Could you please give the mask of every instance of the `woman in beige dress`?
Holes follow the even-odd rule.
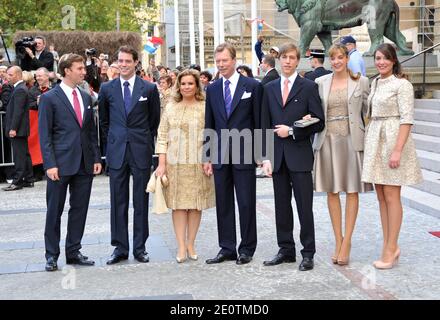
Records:
[[[359,75],[354,75],[347,67],[349,59],[349,52],[345,46],[336,44],[329,51],[333,73],[316,79],[326,119],[326,126],[324,130],[316,135],[313,146],[315,151],[314,176],[314,182],[315,192],[327,192],[327,202],[336,242],[334,254],[331,258],[334,264],[347,265],[349,261],[351,242],[359,207],[359,193],[373,190],[372,184],[365,184],[361,182],[364,141],[364,130],[363,115],[367,109],[367,100],[369,92],[369,83],[368,79]],[[339,192],[346,192],[345,221],[345,235],[342,230],[342,212]]]
[[[423,180],[420,167],[418,162],[414,143],[411,136],[411,128],[413,124],[414,102],[414,93],[412,85],[404,76],[394,48],[389,44],[382,44],[375,52],[375,64],[380,76],[373,81],[369,101],[369,115],[371,112],[371,120],[367,128],[365,147],[364,169],[361,181],[374,183],[379,202],[384,241],[380,260],[374,262],[374,266],[379,269],[390,269],[397,263],[400,255],[398,240],[403,214],[400,194],[402,185],[418,184]]]
[[[204,173],[201,160],[202,154],[205,111],[204,95],[200,83],[198,70],[185,70],[177,76],[174,95],[170,100],[163,113],[158,131],[158,138],[156,146],[156,152],[159,156],[159,165],[156,171],[156,176],[167,175],[170,184],[165,190],[165,198],[168,208],[172,209],[173,222],[178,246],[176,259],[179,263],[183,262],[188,258],[192,260],[198,260],[194,244],[200,223],[202,210],[215,206],[214,186],[212,177],[208,177]]]

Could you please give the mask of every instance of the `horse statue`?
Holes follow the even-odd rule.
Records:
[[[301,55],[304,56],[316,34],[322,43],[326,51],[331,47],[332,43],[331,31],[360,26],[367,23],[371,43],[370,50],[363,54],[366,56],[372,56],[377,47],[384,42],[383,36],[385,36],[396,44],[399,55],[412,55],[415,53],[406,47],[406,39],[399,29],[399,7],[395,0],[275,0],[279,12],[286,10],[292,15],[300,28],[301,33],[300,38],[300,45]]]

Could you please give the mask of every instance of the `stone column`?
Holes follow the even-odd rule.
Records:
[[[435,18],[434,18],[436,22],[434,28],[434,33],[435,37],[434,40],[434,44],[440,43],[440,0],[435,0],[434,2],[436,10],[435,11]],[[440,47],[438,47],[435,49],[435,53],[438,55],[440,55]]]

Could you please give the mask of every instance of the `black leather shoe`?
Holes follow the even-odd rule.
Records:
[[[237,259],[237,257],[233,255],[226,255],[222,253],[218,253],[216,257],[211,259],[205,260],[206,264],[212,264],[221,263],[225,261],[232,261]]]
[[[115,264],[121,261],[126,260],[128,259],[128,255],[120,255],[112,254],[112,256],[107,260],[106,264],[109,265]]]
[[[49,257],[51,258],[48,258],[45,266],[45,270],[49,272],[55,271],[58,270],[57,261],[54,257]]]
[[[252,256],[251,256],[244,254],[240,254],[237,260],[236,259],[236,264],[239,265],[247,264],[248,263],[252,261]]]
[[[273,266],[278,265],[282,263],[292,263],[296,262],[296,260],[295,256],[290,256],[279,253],[271,260],[265,261],[263,263],[264,266]]]
[[[149,261],[149,257],[147,252],[144,252],[140,254],[136,256],[135,255],[135,259],[139,262],[144,263],[148,263]]]
[[[22,189],[23,187],[22,185],[18,185],[12,184],[7,187],[3,188],[4,191],[13,191]]]
[[[314,262],[313,258],[304,257],[299,267],[300,272],[301,271],[305,271],[312,270],[314,267]]]
[[[78,255],[67,258],[66,259],[66,264],[71,264],[87,266],[92,266],[96,263],[94,261],[90,260],[88,260],[88,258],[79,253],[76,254]]]
[[[34,182],[24,182],[23,187],[28,188],[33,188],[34,186]]]

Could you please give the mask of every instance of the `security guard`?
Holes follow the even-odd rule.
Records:
[[[323,67],[323,66],[325,58],[325,54],[324,50],[318,49],[313,49],[315,50],[311,50],[310,57],[309,56],[311,66],[314,70],[315,71],[310,71],[304,74],[304,77],[310,80],[314,81],[315,79],[327,74],[332,73],[333,72],[328,70]]]

